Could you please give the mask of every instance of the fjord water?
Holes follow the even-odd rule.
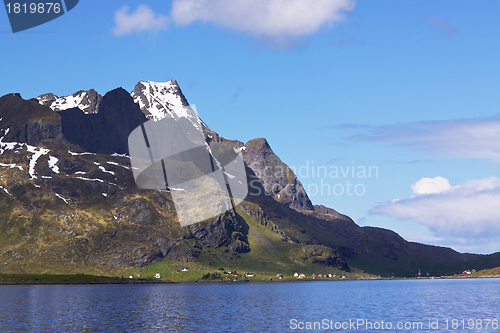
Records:
[[[0,286],[0,332],[286,332],[297,331],[414,332],[455,332],[459,331],[500,332],[492,323],[486,328],[487,319],[500,320],[500,279],[467,279],[453,280],[416,280],[344,281],[251,282],[211,283],[155,285],[65,285],[43,286]],[[371,327],[364,324],[353,328],[353,322],[359,320],[372,323]],[[429,329],[429,320],[440,325],[435,329]],[[470,329],[470,319],[474,319],[474,329]],[[306,329],[316,321],[316,329]],[[460,321],[452,328],[454,318]],[[422,326],[414,326],[414,322],[421,322]],[[387,328],[389,322],[393,329]],[[396,327],[399,322],[402,329]]]

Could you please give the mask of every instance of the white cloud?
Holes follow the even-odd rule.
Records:
[[[402,219],[409,219],[426,226],[435,234],[439,236],[444,236],[471,241],[479,239],[497,239],[500,235],[500,179],[493,177],[485,179],[467,181],[463,185],[450,186],[449,181],[441,177],[431,178],[423,178],[410,186],[416,195],[406,199],[397,200],[381,204],[370,210],[371,214],[387,215]]]
[[[169,19],[167,16],[160,14],[156,14],[148,5],[139,5],[135,11],[130,13],[130,7],[124,6],[116,11],[114,17],[115,27],[113,27],[112,31],[115,36],[120,36],[149,31],[157,32],[166,29],[169,23]]]
[[[349,137],[357,141],[387,142],[406,149],[414,149],[435,157],[460,158],[472,158],[491,159],[500,163],[500,116],[488,118],[464,119],[453,120],[431,121],[408,123],[386,126],[372,126],[346,125],[336,126],[347,129],[362,130],[363,132]]]
[[[443,192],[448,190],[452,187],[449,182],[446,178],[440,177],[439,176],[434,178],[423,178],[418,181],[414,184],[410,185],[410,186],[413,191],[415,195],[430,194]]]
[[[345,12],[351,11],[354,7],[354,0],[174,0],[171,16],[177,25],[188,25],[196,21],[217,23],[229,29],[250,34],[254,36],[276,38],[285,37],[300,37],[310,35],[327,25],[341,20]]]

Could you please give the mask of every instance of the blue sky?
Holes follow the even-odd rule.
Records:
[[[396,231],[408,240],[451,247],[460,251],[489,253],[500,250],[500,165],[500,52],[498,15],[500,7],[499,1],[452,1],[246,0],[104,1],[82,0],[72,11],[50,23],[12,35],[5,11],[0,11],[0,95],[18,91],[26,99],[50,92],[63,97],[78,90],[94,88],[101,94],[120,86],[130,92],[139,80],[164,81],[176,79],[190,103],[195,104],[202,119],[224,137],[245,141],[264,136],[284,162],[303,172],[298,175],[315,204],[324,204],[352,217],[358,224],[384,227]],[[312,165],[339,171],[339,177],[311,177]],[[357,172],[371,166],[378,170],[378,176],[359,178]],[[356,174],[341,173],[355,166]],[[358,190],[362,195],[353,194],[355,184]]]

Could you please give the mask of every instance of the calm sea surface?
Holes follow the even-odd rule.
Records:
[[[154,285],[0,286],[0,332],[288,332],[307,331],[330,332],[340,331],[349,332],[466,332],[500,332],[500,279],[437,280],[337,281],[233,283]],[[431,323],[435,329],[429,329]]]

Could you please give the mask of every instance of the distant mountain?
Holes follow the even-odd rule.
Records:
[[[18,93],[0,97],[0,272],[92,272],[102,274],[116,274],[127,268],[142,267],[160,262],[196,263],[202,267],[233,267],[262,272],[357,268],[373,274],[404,276],[414,276],[420,271],[434,275],[458,273],[466,269],[482,269],[500,266],[500,253],[489,255],[461,254],[451,249],[408,242],[390,230],[359,226],[348,217],[328,207],[314,206],[295,174],[273,151],[265,138],[255,139],[245,143],[226,139],[214,132],[186,107],[188,102],[176,82],[159,83],[140,81],[131,94],[121,88],[110,91],[101,98],[95,98],[91,113],[82,91],[76,93],[64,103],[54,95],[48,94],[26,101]],[[247,170],[250,195],[235,209],[212,219],[186,227],[180,227],[169,190],[146,190],[136,187],[127,155],[127,139],[130,132],[146,120],[185,117],[194,123],[201,124],[208,142],[224,142],[242,151]]]

